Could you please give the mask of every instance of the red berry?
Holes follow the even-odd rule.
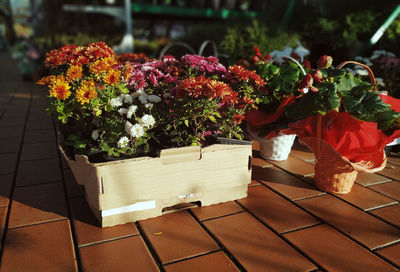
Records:
[[[258,56],[254,56],[252,59],[253,62],[255,63],[259,61],[259,57]]]

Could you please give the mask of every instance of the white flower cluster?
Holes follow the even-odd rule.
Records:
[[[374,50],[370,58],[366,57],[357,56],[356,55],[355,60],[364,64],[370,67],[373,66],[373,61],[381,57],[387,56],[391,57],[395,57],[394,53],[383,50]],[[358,65],[356,65],[352,68],[346,68],[346,70],[354,75],[368,76],[368,72],[362,67]],[[377,84],[382,86],[385,87],[385,84],[382,78],[376,78],[376,80]]]
[[[126,133],[134,138],[139,138],[143,136],[145,132],[146,129],[148,129],[152,128],[155,124],[155,120],[153,116],[148,114],[146,114],[140,118],[140,122],[133,125],[133,124],[128,121],[126,121],[125,126]]]
[[[119,108],[118,111],[121,115],[125,115],[130,120],[125,122],[125,131],[131,138],[135,138],[137,139],[143,136],[146,132],[146,130],[150,129],[154,126],[156,122],[154,118],[151,114],[144,114],[143,116],[139,117],[137,113],[139,110],[139,104],[143,105],[146,110],[152,110],[154,103],[158,103],[161,102],[161,98],[156,95],[150,95],[146,94],[143,90],[141,90],[131,94],[122,94],[116,98],[111,99],[110,104],[115,108]],[[127,147],[130,141],[129,137],[124,136],[119,139],[118,146],[121,148]],[[139,103],[134,103],[137,98]]]

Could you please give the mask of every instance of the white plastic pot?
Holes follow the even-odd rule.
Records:
[[[268,140],[264,137],[258,137],[258,131],[248,126],[247,129],[250,136],[253,140],[257,140],[260,144],[260,156],[265,159],[269,160],[282,161],[287,159],[289,155],[295,139],[296,135],[288,135],[280,133],[276,136]]]

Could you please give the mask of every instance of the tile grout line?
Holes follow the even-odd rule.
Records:
[[[375,183],[369,184],[364,185],[356,181],[354,182],[357,183],[359,185],[365,187],[363,188],[367,188],[377,185],[379,185],[395,181],[390,179],[389,180],[379,181]],[[372,173],[375,174],[379,174],[377,173]]]
[[[323,220],[311,212],[304,208],[295,201],[290,200],[289,198],[264,184],[260,184],[266,187],[276,194],[280,196],[291,203],[305,212],[318,219],[318,220],[331,227],[349,239],[363,248],[370,252],[377,257],[383,260],[378,254],[373,251],[381,248],[379,247],[374,249],[370,249],[370,248],[343,231],[331,224]],[[327,193],[323,195],[320,195],[308,198],[308,199],[313,198],[320,197],[328,194],[337,198],[342,201],[351,206],[355,206],[351,204],[349,204],[345,201],[339,198],[332,194],[328,193]],[[385,247],[398,243],[400,240],[398,240],[383,246],[384,247]],[[258,220],[265,225],[263,222],[250,212],[248,212],[252,215]],[[356,208],[358,209],[365,213],[370,214],[357,207]],[[396,268],[400,268],[400,266],[395,265]],[[238,203],[238,204],[242,206],[242,204]],[[248,210],[244,208],[246,211]],[[375,217],[377,216],[372,216]]]
[[[143,240],[146,247],[149,251],[151,256],[157,267],[161,272],[165,272],[162,262],[154,247],[151,243],[149,239],[145,233],[139,221],[134,222],[134,223],[138,231],[140,236]]]
[[[400,200],[386,194],[373,188],[368,188],[371,190],[382,195],[394,200],[397,201],[398,204],[400,201]],[[395,180],[393,181],[389,181],[392,182],[400,182],[400,181]]]
[[[326,271],[319,263],[309,256],[285,237],[282,235],[285,233],[280,233],[259,218],[251,211],[245,206],[236,200],[235,202],[239,205],[250,215],[265,227],[273,233],[287,244],[294,249],[299,253],[305,258],[313,264],[319,269]],[[302,228],[303,229],[305,229],[313,227],[320,225],[324,223],[321,219],[320,221],[323,223],[320,223]],[[296,229],[297,230],[293,230],[293,232],[299,230],[301,229]],[[284,232],[287,233],[289,232]]]
[[[22,147],[25,135],[25,133],[27,125],[27,121],[29,117],[29,113],[31,108],[32,102],[33,88],[31,88],[30,93],[30,95],[28,105],[28,109],[26,112],[23,128],[23,130],[20,142],[20,147],[18,153],[16,162],[14,166],[13,178],[9,195],[9,201],[6,218],[4,226],[4,230],[1,238],[0,261],[0,268],[3,260],[5,241],[7,236],[10,217],[15,188],[16,188],[16,183],[17,177],[20,161],[22,154]],[[12,101],[14,98],[14,96],[12,96],[11,100],[10,98],[10,103],[7,108],[11,105]],[[4,115],[6,111],[7,110],[5,110],[0,118],[1,119]],[[13,95],[16,92],[14,89]]]
[[[387,207],[394,205],[399,204],[398,200],[384,194],[371,188],[368,188],[370,186],[364,186],[362,187],[367,188],[375,192],[381,194],[379,195],[385,196],[394,200],[398,203],[394,203],[383,205],[365,210],[346,200],[341,198],[338,196],[334,194],[326,192],[323,192],[323,194],[292,200],[283,194],[264,183],[259,180],[261,179],[257,179],[253,178],[257,181],[263,186],[267,188],[285,199],[289,201],[303,210],[304,210],[310,214],[313,215],[313,214],[309,212],[296,203],[296,201],[300,201],[313,198],[319,197],[325,195],[330,195],[343,202],[355,208],[380,220],[385,222],[394,227],[400,229],[400,227],[381,219],[381,218],[373,214],[369,213],[369,211],[372,211],[376,209]],[[294,176],[303,183],[308,184],[319,190],[315,185],[306,182],[292,174],[292,176]],[[292,173],[285,171],[287,170],[281,169],[284,171],[290,174]]]
[[[397,268],[400,268],[400,266],[397,264],[393,262],[393,261],[382,255],[378,252],[373,252],[375,253],[381,258],[388,263]]]
[[[68,199],[67,188],[63,169],[64,171],[61,155],[58,148],[58,143],[59,145],[57,134],[57,128],[55,119],[53,115],[52,114],[53,131],[55,135],[56,139],[56,144],[55,148],[57,149],[59,169],[61,178],[62,186],[63,186],[65,202],[67,210],[68,215],[68,219],[71,233],[71,237],[73,245],[75,255],[75,259],[78,271],[83,271],[78,243],[77,238],[75,226],[73,221],[72,212],[70,207],[70,203]]]
[[[23,188],[37,186],[46,185],[53,184],[62,183],[62,180],[56,180],[54,181],[50,181],[41,183],[27,184],[26,184],[15,186],[17,188]]]
[[[246,211],[244,210],[240,211],[231,213],[218,216],[205,219],[201,220],[199,219],[198,221],[203,223],[204,222],[210,221],[215,219],[219,219],[234,215],[238,214],[243,213]]]
[[[40,225],[49,223],[61,221],[66,220],[68,220],[68,218],[66,217],[62,218],[59,218],[46,221],[33,223],[28,224],[24,225],[21,225],[9,228],[10,229],[18,229],[28,227]]]
[[[88,243],[79,245],[78,246],[79,249],[96,245],[106,243],[115,241],[129,238],[137,236],[141,236],[140,235],[139,233],[135,234],[131,234],[123,236],[121,236],[113,238]]]
[[[327,194],[332,196],[341,201],[359,210],[364,213],[369,215],[375,218],[396,228],[396,229],[400,229],[400,227],[395,225],[391,223],[386,222],[386,220],[383,220],[379,217],[375,215],[370,213],[370,211],[377,210],[375,209],[383,208],[399,204],[399,202],[390,204],[383,205],[378,207],[365,210],[346,200],[339,197],[334,194],[330,193],[327,193]],[[376,192],[384,196],[387,196],[379,192],[375,191]],[[393,199],[392,197],[391,199]]]
[[[171,261],[164,263],[163,266],[166,266],[185,261],[208,255],[219,252],[223,252],[224,251],[220,248],[218,249],[212,250],[208,252],[188,257],[184,257],[184,258]]]
[[[244,267],[239,261],[223,244],[203,223],[203,222],[198,219],[191,210],[186,210],[202,228],[217,244],[218,246],[228,257],[240,271],[247,271]],[[208,221],[212,219],[207,220]]]

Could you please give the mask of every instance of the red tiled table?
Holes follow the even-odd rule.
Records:
[[[84,198],[84,193],[76,183],[71,172],[58,154],[54,127],[51,119],[43,112],[47,105],[46,91],[28,82],[21,81],[17,68],[7,55],[0,53],[0,62],[8,64],[0,66],[0,157],[0,206],[1,272],[38,271],[194,271],[397,271],[400,267],[400,157],[394,153],[389,159],[388,168],[377,174],[360,174],[352,192],[346,195],[335,195],[322,192],[313,186],[313,155],[303,146],[296,143],[288,160],[282,162],[266,161],[258,157],[253,158],[253,180],[249,187],[247,198],[207,207],[200,207],[165,215],[160,217],[103,229],[99,227]],[[259,145],[254,141],[253,148],[256,155]]]

